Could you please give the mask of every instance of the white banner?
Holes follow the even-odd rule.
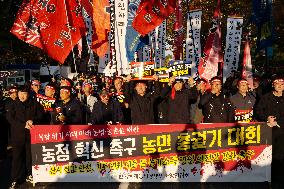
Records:
[[[99,57],[99,61],[98,72],[99,73],[105,74],[105,76],[113,76],[113,75],[116,71],[115,66],[112,66],[110,59],[110,51],[108,50],[104,57]]]
[[[227,20],[227,26],[226,45],[224,58],[223,77],[223,82],[225,82],[228,77],[230,77],[231,74],[233,70],[237,70],[239,65],[239,60],[240,48],[242,36],[242,32],[243,18],[239,17],[229,17]]]
[[[156,27],[154,31],[153,29],[152,33],[151,31],[149,35],[150,45],[153,52],[152,56],[153,60],[155,63],[155,68],[159,68],[160,66],[159,64],[161,63],[157,61],[157,57],[156,57],[158,46],[157,40],[158,36],[158,27]]]
[[[111,73],[116,73],[117,69],[116,49],[116,42],[115,44],[116,36],[115,37],[116,30],[115,32],[116,28],[115,24],[116,24],[115,18],[116,20],[115,11],[115,0],[109,0],[110,6],[110,24],[109,41],[109,47],[110,51],[108,67],[110,71],[114,71]]]
[[[159,27],[158,32],[158,36],[157,41],[158,45],[157,54],[157,62],[159,65],[159,67],[163,67],[164,65],[165,56],[166,44],[165,45],[166,41],[166,19]]]
[[[186,46],[186,58],[185,58],[187,62],[191,62],[192,64],[191,76],[196,77],[197,71],[197,65],[199,64],[199,60],[201,56],[201,44],[200,40],[201,26],[202,10],[193,10],[188,13],[187,23],[187,27]]]
[[[166,44],[166,19],[163,23],[150,33],[150,41],[151,47],[153,50],[153,54],[152,56],[156,65],[154,66],[157,68],[163,67],[164,65],[165,56]]]
[[[129,74],[129,67],[126,50],[126,30],[127,26],[128,10],[128,0],[115,0],[115,48],[116,52],[117,68],[117,73],[118,75],[125,74]]]
[[[138,50],[138,61],[141,62],[147,62],[151,61],[151,48],[148,46],[144,46],[144,47]]]
[[[82,8],[82,11],[86,27],[87,31],[86,38],[88,49],[89,55],[90,55],[88,63],[88,66],[94,66],[94,57],[92,47],[92,35],[93,31],[92,24],[92,20],[90,16],[90,14],[89,16],[84,8]]]

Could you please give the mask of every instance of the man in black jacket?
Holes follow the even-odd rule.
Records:
[[[222,88],[222,79],[221,79],[217,77],[213,77],[210,82],[211,82],[211,92],[205,94],[201,96],[199,106],[202,110],[204,117],[204,123],[226,123],[234,122],[234,109],[229,99],[221,92]]]
[[[198,105],[200,101],[200,97],[205,94],[206,90],[207,82],[207,80],[200,78],[202,79],[197,80],[197,86],[196,86],[198,93],[198,97],[195,103],[191,104],[191,108],[190,113],[191,118],[190,119],[192,124],[199,124],[203,122],[203,118],[202,109],[198,107]]]
[[[92,114],[92,124],[94,125],[113,124],[118,123],[122,123],[123,119],[123,115],[119,101],[111,100],[107,91],[105,90],[103,90],[99,93],[100,101],[95,103],[94,106]]]
[[[159,88],[160,86],[158,80],[158,76],[154,75],[153,77],[155,81],[155,91],[153,92],[148,92],[147,94],[147,81],[136,81],[134,84],[133,81],[130,84],[131,76],[128,76],[126,80],[126,84],[125,88],[126,88],[127,99],[129,99],[129,106],[131,110],[131,114],[132,124],[151,124],[155,123],[154,118],[154,104],[158,97],[161,90]],[[133,90],[133,87],[133,83],[135,86]]]
[[[40,124],[42,119],[43,113],[43,109],[41,105],[35,100],[29,97],[29,87],[23,87],[18,89],[18,99],[14,102],[11,105],[7,110],[7,118],[11,126],[11,139],[13,150],[12,158],[13,156],[12,165],[12,183],[10,188],[15,188],[19,184],[24,181],[25,176],[27,182],[33,182],[32,173],[31,145],[31,138],[29,129],[30,129],[36,124]]]
[[[77,124],[82,124],[83,119],[82,118],[82,107],[79,100],[76,99],[71,96],[71,87],[66,86],[62,86],[60,90],[60,96],[61,100],[60,101],[56,106],[56,110],[57,114],[56,119],[58,122],[58,123],[66,125]]]
[[[266,121],[272,124],[277,125],[274,123],[278,122],[277,123],[283,130],[284,126],[284,113],[283,109],[284,105],[284,97],[283,93],[284,89],[284,78],[282,77],[278,77],[273,80],[273,84],[274,90],[271,92],[263,96],[262,97],[256,107],[256,114],[259,121]]]
[[[2,128],[2,132],[0,134],[1,135],[0,140],[4,141],[0,143],[4,146],[0,146],[0,159],[4,159],[6,155],[7,150],[6,152],[7,147],[10,148],[11,136],[11,127],[9,123],[6,118],[6,112],[17,98],[18,96],[17,88],[16,86],[13,86],[9,87],[9,97],[5,99],[0,97],[0,118],[1,122],[0,123],[4,126],[0,128]]]
[[[189,78],[188,81],[189,89],[184,88],[183,80],[178,79],[178,80],[170,80],[170,81],[169,85],[165,88],[164,87],[163,92],[169,91],[169,89],[173,81],[174,81],[174,84],[172,88],[172,92],[170,95],[168,103],[168,123],[177,124],[186,124],[190,123],[190,104],[194,103],[197,100],[198,94],[197,90],[195,86],[193,78]]]
[[[276,77],[273,81],[273,86],[274,90],[271,92],[262,96],[262,97],[256,107],[256,115],[259,121],[267,122],[268,126],[272,127],[272,146],[273,144],[272,153],[272,181],[276,180],[281,181],[283,180],[283,176],[280,174],[284,168],[284,150],[283,146],[284,142],[284,113],[283,109],[284,105],[284,77]]]
[[[131,124],[131,114],[130,109],[126,107],[126,106],[130,105],[126,102],[128,102],[128,98],[127,100],[126,97],[123,82],[123,78],[121,77],[116,77],[113,82],[114,86],[114,88],[112,92],[111,93],[111,100],[114,100],[120,103],[121,109],[123,113],[124,120],[123,121],[124,124]]]

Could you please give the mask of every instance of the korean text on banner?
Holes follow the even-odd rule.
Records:
[[[265,123],[238,124],[221,123],[217,124],[177,125],[179,124],[167,125],[98,125],[92,126],[88,125],[60,126],[52,125],[42,126],[36,126],[31,131],[33,175],[35,182],[151,182],[263,182],[271,180],[270,173],[272,157],[271,130]]]

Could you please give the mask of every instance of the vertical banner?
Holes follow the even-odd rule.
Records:
[[[163,21],[161,25],[155,28],[150,34],[150,39],[151,47],[153,52],[152,57],[155,63],[155,67],[158,68],[163,67],[164,65],[165,56],[166,44],[166,21],[167,20]]]
[[[177,4],[176,7],[175,11],[176,21],[174,24],[174,31],[175,37],[174,42],[175,40],[174,53],[175,60],[181,60],[181,55],[183,52],[183,36],[184,38],[183,31],[184,29],[183,24],[182,7],[181,2],[182,4],[182,0],[177,0],[176,3]]]
[[[116,52],[117,68],[117,75],[125,74],[129,74],[129,66],[127,58],[126,47],[126,30],[127,26],[128,10],[128,0],[116,0],[114,1],[115,7],[115,48]]]
[[[141,62],[147,62],[151,61],[151,48],[149,46],[146,46],[142,47],[142,48],[138,50],[138,60]]]
[[[86,38],[87,45],[88,49],[88,51],[90,58],[89,56],[88,66],[94,66],[94,56],[92,48],[92,33],[93,35],[92,21],[91,14],[90,16],[86,10],[85,9],[83,5],[82,10],[82,12],[84,19],[87,31]]]
[[[142,36],[132,27],[132,23],[136,15],[137,10],[141,0],[129,0],[128,9],[127,30],[126,28],[126,50],[127,54],[128,62],[135,61],[134,58],[135,52]]]
[[[200,78],[206,79],[208,82],[212,77],[217,76],[218,72],[218,67],[219,63],[223,61],[222,58],[221,34],[220,21],[220,0],[218,0],[218,4],[216,9],[214,13],[214,17],[212,21],[212,25],[210,29],[209,30],[209,34],[207,39],[206,42],[202,56],[200,60],[200,63],[198,67],[198,70]]]
[[[243,63],[242,78],[245,78],[248,82],[251,89],[253,86],[253,79],[252,66],[250,50],[249,40],[247,40],[245,44],[244,54],[243,59]]]
[[[163,21],[161,25],[158,28],[158,35],[157,39],[158,47],[156,55],[157,56],[156,58],[157,62],[159,65],[159,67],[163,67],[164,65],[165,56],[166,44],[166,21],[167,20]]]
[[[158,36],[158,27],[157,27],[152,31],[150,32],[149,37],[150,45],[153,52],[152,56],[153,60],[155,63],[155,68],[159,68],[160,67],[160,63],[157,59],[158,44],[157,40]]]
[[[192,10],[194,11],[190,11],[187,16],[187,28],[186,47],[186,51],[185,56],[186,54],[185,60],[188,62],[192,62],[192,71],[191,75],[195,78],[197,75],[197,67],[199,63],[199,60],[201,56],[201,45],[200,38],[201,30],[201,26],[202,10]]]
[[[117,62],[116,58],[115,39],[116,38],[115,35],[115,0],[109,0],[110,6],[110,30],[109,41],[110,47],[109,45],[110,50],[110,54],[109,65],[108,63],[110,70],[114,71],[113,74],[117,72]]]
[[[230,77],[231,74],[233,70],[237,70],[238,68],[240,49],[242,36],[242,32],[243,18],[229,17],[227,20],[227,28],[226,43],[224,59],[223,76],[223,82],[225,82],[228,77]]]

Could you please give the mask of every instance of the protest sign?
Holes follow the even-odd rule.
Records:
[[[174,76],[178,79],[188,79],[191,75],[191,66],[193,66],[189,63],[191,62],[179,61],[170,61],[168,65],[168,69],[170,73],[170,76]]]
[[[52,98],[39,94],[36,95],[36,100],[42,105],[45,111],[53,111],[55,106],[56,99],[54,98]]]
[[[155,74],[159,76],[159,81],[162,82],[169,82],[169,75],[168,68],[166,67],[160,67],[162,68],[158,68],[154,69],[155,73]]]
[[[219,123],[217,124],[200,124],[194,125],[178,124],[156,125],[83,125],[59,126],[55,125],[37,126],[31,129],[32,167],[34,182],[259,182],[270,181],[270,171],[272,158],[271,129],[264,123],[237,124],[227,123]]]
[[[132,80],[150,80],[154,79],[152,77],[154,74],[154,62],[131,62],[131,68]]]
[[[253,119],[253,109],[245,110],[236,109],[235,112],[235,121],[239,122],[243,122],[248,123],[252,121]]]

